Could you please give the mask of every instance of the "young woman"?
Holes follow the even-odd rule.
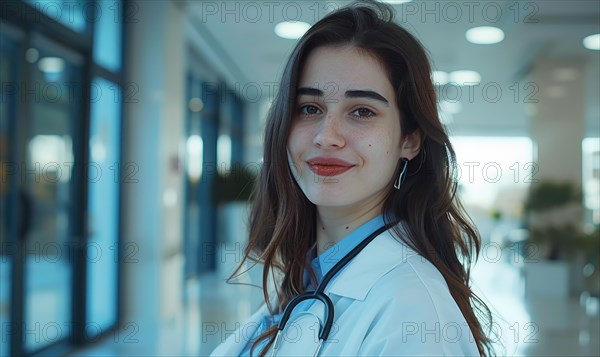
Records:
[[[490,342],[476,312],[491,320],[489,310],[473,293],[469,286],[469,261],[480,248],[479,234],[459,205],[453,173],[456,167],[454,152],[438,114],[428,59],[422,46],[411,34],[393,22],[393,10],[386,5],[368,1],[353,4],[330,14],[315,24],[299,41],[292,53],[283,74],[280,89],[268,115],[264,151],[264,161],[250,219],[250,237],[244,259],[264,264],[263,279],[265,305],[213,352],[213,356],[347,356],[486,355],[492,353]],[[274,282],[275,291],[269,291],[270,281]]]

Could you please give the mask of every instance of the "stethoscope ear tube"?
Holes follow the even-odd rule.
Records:
[[[287,305],[284,311],[284,313],[278,325],[278,332],[275,339],[271,356],[274,356],[275,352],[279,347],[279,338],[289,319],[294,308],[303,301],[313,299],[317,299],[325,304],[325,323],[319,333],[319,344],[314,356],[317,356],[322,346],[323,342],[327,340],[333,324],[334,314],[334,308],[333,303],[329,297],[322,292],[314,291],[308,291],[300,294],[292,299]]]
[[[310,291],[299,294],[289,302],[284,311],[284,313],[278,325],[279,333],[283,330],[290,317],[293,310],[297,305],[306,300],[313,299],[317,299],[325,305],[325,314],[326,314],[324,327],[322,329],[319,333],[319,340],[327,340],[333,324],[334,314],[334,308],[333,303],[329,297],[322,292]]]

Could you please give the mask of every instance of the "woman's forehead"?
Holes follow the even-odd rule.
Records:
[[[393,90],[385,68],[377,58],[363,50],[350,46],[327,46],[316,48],[308,55],[303,67],[298,85],[299,88],[313,88],[321,90],[327,94],[334,95],[338,92],[342,93],[348,90],[369,89],[384,93],[388,96],[393,95]]]

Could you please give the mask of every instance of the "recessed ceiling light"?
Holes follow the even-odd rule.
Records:
[[[433,71],[432,74],[432,80],[435,86],[436,85],[444,85],[448,83],[448,73],[443,71]]]
[[[280,37],[287,39],[297,39],[301,37],[310,27],[309,23],[298,21],[286,21],[278,23],[275,27],[275,33]]]
[[[401,4],[410,2],[413,0],[383,0],[383,2],[394,5],[395,4]]]
[[[30,48],[26,51],[25,55],[26,61],[30,63],[35,63],[39,58],[39,51],[35,48]]]
[[[63,71],[65,66],[65,62],[62,58],[56,57],[45,57],[40,59],[38,63],[38,67],[42,72],[47,73],[53,74],[55,73],[59,73]]]
[[[469,29],[465,35],[467,40],[472,43],[477,44],[493,44],[501,42],[504,38],[504,32],[500,28],[489,26],[482,26]]]
[[[204,105],[203,101],[199,98],[195,97],[189,100],[188,105],[189,109],[193,112],[200,112],[202,109]]]
[[[459,85],[474,85],[480,83],[481,79],[481,75],[478,72],[469,70],[461,70],[457,71],[454,71],[449,74],[449,81],[455,83]]]
[[[593,34],[595,35],[590,35],[584,38],[583,40],[583,44],[585,48],[592,50],[600,50],[600,34]]]

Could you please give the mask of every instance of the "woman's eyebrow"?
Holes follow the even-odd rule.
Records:
[[[349,90],[345,92],[345,98],[365,98],[377,100],[389,106],[388,100],[377,92],[370,90]],[[308,87],[300,87],[297,91],[297,96],[305,95],[310,96],[322,97],[325,93],[321,90],[316,88]]]
[[[315,88],[309,87],[299,87],[297,91],[297,96],[305,95],[310,96],[322,96],[324,95],[323,91]]]
[[[345,94],[346,99],[347,98],[365,98],[377,100],[382,102],[387,105],[389,105],[389,102],[383,96],[378,93],[374,91],[368,90],[348,90]]]

